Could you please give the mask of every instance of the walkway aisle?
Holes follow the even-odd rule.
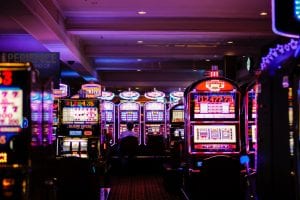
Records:
[[[110,178],[110,188],[111,188],[108,200],[182,200],[180,191],[170,191],[166,189],[164,179],[164,174],[162,170],[162,160],[157,159],[149,160],[142,161],[140,160],[133,165],[135,166],[128,170],[120,169],[120,164],[114,171],[113,169]]]
[[[181,200],[179,192],[173,191],[167,192],[164,186],[163,176],[160,174],[139,174],[135,175],[123,175],[115,176],[111,177],[111,189],[109,197],[109,200]]]

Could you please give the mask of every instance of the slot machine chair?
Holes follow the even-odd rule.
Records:
[[[121,139],[120,138],[119,145],[119,151],[122,167],[126,169],[126,168],[129,169],[134,165],[132,165],[135,158],[138,152],[138,138],[134,136],[128,136]]]
[[[226,155],[216,155],[203,160],[203,163],[200,172],[199,185],[198,183],[195,189],[194,192],[195,197],[198,197],[204,200],[218,200],[222,198],[227,199],[243,199],[243,191],[241,181],[241,166],[239,161],[240,160]]]

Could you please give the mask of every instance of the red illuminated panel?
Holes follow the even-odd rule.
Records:
[[[0,85],[10,86],[12,84],[13,80],[12,72],[7,70],[8,71],[1,71],[0,74]]]
[[[230,119],[234,119],[236,116],[236,102],[235,97],[236,99],[235,93],[194,93],[192,94],[191,95],[191,107],[192,119],[219,119],[223,118]]]
[[[205,81],[199,83],[195,88],[198,91],[214,91],[212,92],[221,91],[231,91],[235,89],[235,87],[230,83],[226,81],[217,79],[214,79]]]
[[[23,92],[21,89],[17,88],[1,88],[0,91],[0,111],[1,109],[0,116],[0,126],[5,127],[7,127],[5,129],[1,129],[1,130],[5,130],[5,132],[13,132],[14,132],[21,129],[16,129],[16,127],[20,128],[22,126],[23,108]],[[13,128],[10,131],[9,127]]]

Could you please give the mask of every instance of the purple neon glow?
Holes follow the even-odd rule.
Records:
[[[284,57],[284,59],[286,54],[296,50],[299,46],[298,41],[291,39],[289,43],[285,44],[279,44],[275,47],[277,48],[271,48],[269,49],[269,53],[264,57],[262,57],[262,60],[260,66],[262,71],[263,70],[264,70],[271,66],[272,66],[273,63],[279,63],[278,60],[282,60],[283,56]],[[277,68],[281,68],[280,64],[279,66],[278,64]]]

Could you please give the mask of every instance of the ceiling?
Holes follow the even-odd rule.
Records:
[[[209,0],[187,0],[183,1],[175,0],[154,0],[150,1],[134,0],[11,0],[1,5],[0,24],[0,51],[33,52],[59,52],[61,60],[66,68],[73,70],[86,81],[93,80],[102,84],[107,90],[117,92],[130,88],[142,92],[155,88],[167,92],[173,90],[182,89],[203,76],[203,72],[215,64],[223,71],[224,75],[230,78],[238,77],[245,60],[250,57],[253,69],[259,66],[260,59],[265,50],[280,38],[272,32],[271,19],[271,1],[254,0],[250,1],[232,0],[213,1]],[[78,83],[76,77],[72,77],[72,85]],[[141,10],[145,14],[137,14]],[[260,15],[264,11],[268,15]],[[62,79],[68,79],[62,75]]]

